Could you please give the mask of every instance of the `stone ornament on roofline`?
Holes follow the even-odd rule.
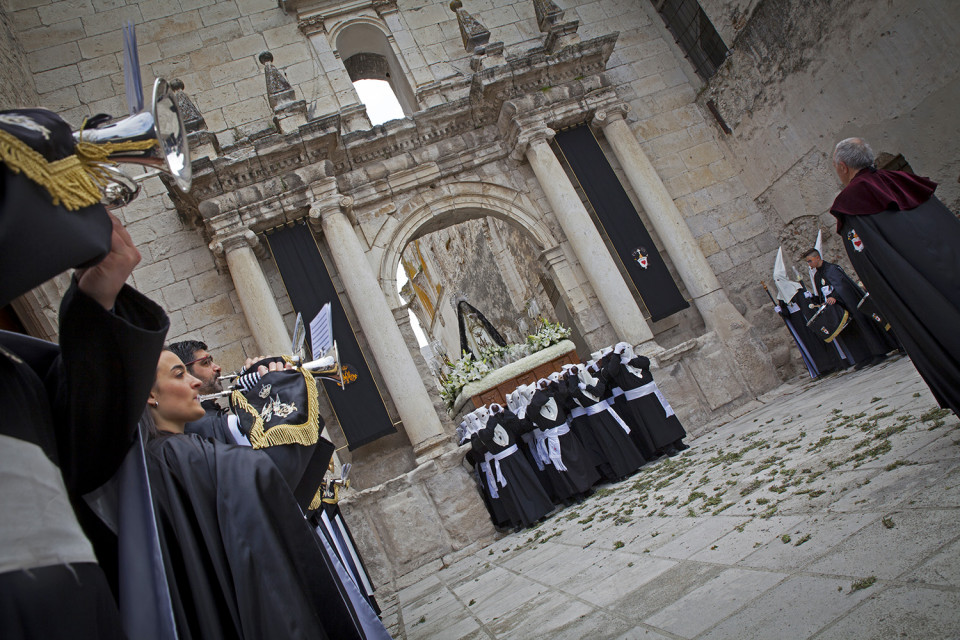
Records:
[[[490,37],[490,33],[480,22],[464,9],[461,0],[453,0],[450,4],[451,10],[456,14],[464,46],[467,52],[472,52],[479,47],[485,46],[489,41]]]

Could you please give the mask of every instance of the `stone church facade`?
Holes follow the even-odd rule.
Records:
[[[3,108],[41,105],[58,112],[77,129],[89,114],[125,112],[120,25],[135,22],[143,76],[180,80],[194,160],[194,187],[183,195],[165,177],[149,177],[139,198],[117,212],[144,255],[132,281],[171,315],[170,340],[201,338],[225,366],[237,366],[250,354],[288,352],[294,312],[266,237],[273,228],[308,223],[398,433],[339,455],[354,464],[354,489],[344,505],[374,575],[382,585],[418,566],[470,550],[496,536],[453,442],[454,421],[447,415],[409,323],[410,309],[433,340],[455,354],[456,316],[450,301],[462,295],[517,341],[539,315],[571,326],[580,355],[624,339],[655,360],[660,384],[690,432],[800,373],[799,358],[758,283],[769,279],[778,245],[791,261],[824,229],[826,256],[841,258],[826,211],[838,187],[829,159],[835,141],[860,134],[888,158],[942,183],[937,194],[955,211],[960,203],[957,117],[960,74],[950,46],[960,28],[960,10],[952,0],[779,2],[772,0],[472,0],[449,3],[430,0],[182,0],[178,3],[128,0],[1,0]],[[577,125],[589,125],[690,308],[653,323],[555,151],[555,132]],[[61,277],[16,300],[12,310],[31,334],[54,339]],[[360,79],[387,80],[407,117],[373,127],[352,83]],[[347,444],[329,406],[322,409],[331,440]],[[400,264],[411,278],[403,293],[397,290]],[[712,29],[721,49],[703,50]]]

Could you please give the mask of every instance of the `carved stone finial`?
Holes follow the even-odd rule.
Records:
[[[464,46],[467,52],[472,52],[479,47],[483,47],[489,42],[490,36],[490,32],[475,18],[464,9],[460,0],[453,0],[450,4],[451,10],[456,14]]]
[[[176,98],[181,115],[184,121],[186,132],[191,133],[197,131],[206,130],[207,126],[202,115],[187,94],[183,91],[184,85],[180,79],[172,79],[168,86],[175,92]]]
[[[563,19],[564,13],[552,0],[533,0],[538,26],[541,32],[546,33],[550,31],[550,27],[558,23]]]
[[[551,0],[533,0],[539,30],[547,35],[545,42],[545,48],[550,54],[563,47],[578,41],[577,29],[580,25],[578,20],[563,22],[564,12]]]
[[[296,101],[296,95],[289,82],[284,76],[273,64],[274,59],[272,53],[268,51],[264,51],[258,57],[259,61],[265,66],[265,77],[268,102],[275,113],[279,111]]]

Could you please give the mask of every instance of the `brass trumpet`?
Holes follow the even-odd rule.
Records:
[[[343,371],[341,365],[337,344],[335,340],[332,349],[322,358],[301,364],[300,356],[284,357],[285,361],[290,362],[299,368],[303,368],[311,372],[314,378],[331,380],[337,382],[342,389],[344,386]],[[259,380],[259,374],[254,371],[240,371],[240,372],[219,376],[218,380],[231,382],[230,388],[216,393],[200,395],[198,400],[203,401],[230,396],[235,389],[247,388],[256,384]]]
[[[106,126],[74,132],[74,139],[81,153],[86,142],[100,148],[89,153],[97,163],[123,163],[136,164],[159,170],[170,175],[183,192],[189,191],[192,179],[190,151],[184,122],[175,93],[164,79],[158,78],[154,82],[151,106]],[[101,188],[103,195],[102,204],[109,209],[126,205],[136,197],[140,190],[139,182],[153,174],[146,173],[131,178],[110,164],[100,164],[99,170],[106,183]]]

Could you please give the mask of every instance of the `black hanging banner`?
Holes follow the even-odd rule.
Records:
[[[565,160],[572,170],[586,196],[596,213],[602,228],[614,246],[618,258],[625,268],[654,321],[660,320],[689,307],[689,303],[683,297],[632,203],[588,126],[581,126],[556,133],[555,140]]]
[[[367,365],[312,233],[302,221],[288,227],[281,227],[266,235],[270,247],[294,309],[302,314],[305,323],[309,324],[326,302],[331,302],[332,324],[342,365],[348,365],[358,378],[343,389],[334,382],[323,380],[323,385],[351,450],[395,432],[378,388]]]

